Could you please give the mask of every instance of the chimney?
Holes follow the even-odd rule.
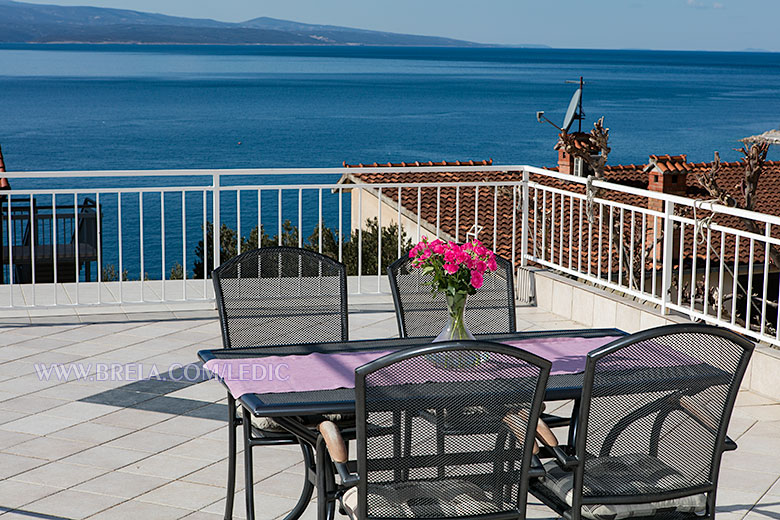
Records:
[[[583,160],[565,151],[561,139],[555,145],[554,149],[558,151],[558,171],[561,173],[584,177],[592,174],[587,165]],[[574,136],[574,146],[578,149],[589,150],[591,155],[598,155],[599,151],[594,149],[590,141],[590,135],[583,132],[575,132],[569,135]]]
[[[648,190],[660,193],[682,196],[686,196],[687,174],[692,168],[687,162],[687,155],[671,156],[667,154],[662,156],[649,155],[649,163],[644,171],[648,174]],[[647,228],[647,243],[652,244],[654,237],[658,240],[662,235],[660,227],[654,231],[653,226],[662,226],[661,220],[653,219],[653,224]],[[664,213],[664,200],[648,198],[648,209]],[[663,255],[661,243],[656,242],[652,248],[654,260],[660,267]],[[672,240],[673,248],[673,258],[679,257],[679,230],[675,230]]]
[[[574,157],[570,154],[563,150],[563,148],[558,148],[558,172],[566,174],[573,174],[574,166]]]
[[[687,162],[687,156],[683,155],[671,156],[667,154],[662,156],[651,155],[649,158],[650,162],[644,171],[648,174],[648,190],[666,194],[682,196],[686,196],[687,178],[687,173],[691,170],[691,166]],[[664,204],[662,200],[656,199],[648,199],[648,208],[653,210],[660,211],[664,211]]]

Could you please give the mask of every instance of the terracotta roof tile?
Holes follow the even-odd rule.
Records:
[[[429,166],[433,167],[454,166],[491,166],[493,161],[491,158],[487,160],[475,161],[474,160],[462,161],[458,160],[454,161],[426,161],[422,162],[418,161],[413,162],[387,163],[369,163],[347,164],[345,160],[343,163],[343,167],[350,168],[362,168],[385,167],[393,167],[397,168],[412,167],[420,167]]]

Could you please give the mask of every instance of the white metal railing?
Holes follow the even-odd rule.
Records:
[[[337,183],[341,175],[372,172],[507,171],[507,166],[450,167],[222,170],[38,172],[7,172],[14,189],[0,193],[0,267],[0,308],[22,308],[202,301],[214,298],[209,273],[214,266],[249,247],[273,243],[309,247],[345,261],[351,271],[350,284],[351,293],[386,292],[385,267],[422,235],[449,235],[440,225],[452,212],[441,195],[443,190],[455,190],[457,200],[468,191],[475,202],[473,214],[456,215],[452,238],[463,240],[467,229],[478,225],[481,216],[478,199],[490,191],[497,198],[499,189],[513,191],[516,182],[440,183],[387,183],[361,187]],[[44,204],[57,219],[67,217],[75,231],[44,234],[33,231],[40,225]],[[401,198],[431,205],[430,190],[436,190],[436,222],[428,222],[401,203]],[[95,201],[93,233],[82,233],[84,217],[73,209],[83,206],[85,200]],[[39,179],[74,180],[69,187],[23,187]],[[490,214],[494,245],[501,221]],[[373,218],[380,232],[367,228],[366,221]],[[149,179],[164,186],[137,185]],[[395,224],[395,237],[386,232]]]
[[[530,237],[523,245],[526,260],[657,305],[663,313],[676,311],[691,318],[730,328],[760,340],[780,346],[778,294],[780,289],[777,266],[770,259],[780,248],[780,217],[733,208],[710,201],[702,201],[529,167],[524,170],[523,223]]]
[[[780,218],[690,199],[526,166],[445,166],[441,167],[50,172],[6,173],[15,189],[1,193],[0,307],[16,308],[188,301],[213,299],[208,272],[225,259],[250,247],[272,243],[305,246],[333,256],[349,265],[351,293],[386,292],[385,267],[424,234],[462,241],[475,235],[517,265],[537,264],[657,305],[663,313],[674,311],[780,345],[778,326],[778,270],[770,258],[780,249]],[[346,184],[337,182],[344,174],[439,172],[515,172],[509,181],[455,183],[398,183]],[[44,178],[74,180],[68,187],[17,189],[18,184]],[[93,227],[80,212],[87,198],[94,202]],[[164,187],[132,184],[150,179]],[[71,228],[50,224],[69,220]]]

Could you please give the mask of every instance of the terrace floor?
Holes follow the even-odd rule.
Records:
[[[223,518],[226,469],[225,391],[216,381],[190,381],[182,365],[196,361],[197,350],[222,345],[215,312],[209,310],[158,313],[0,319],[0,519],[180,519],[199,520]],[[739,444],[739,450],[724,455],[718,499],[721,520],[772,518],[780,520],[780,405],[758,395],[741,392],[729,433]],[[281,518],[294,504],[302,477],[300,451],[295,447],[263,448],[257,450],[255,476],[258,519]],[[397,334],[394,315],[386,300],[356,304],[350,317],[351,339],[388,337]],[[525,330],[579,328],[584,326],[526,306],[518,310],[518,329]],[[53,366],[91,366],[90,376],[62,378],[53,372],[47,380],[36,369]],[[529,518],[553,517],[548,510],[531,501]],[[242,493],[236,496],[235,518],[244,518]],[[138,380],[151,374],[155,366],[162,376],[172,368],[168,378]],[[243,490],[241,458],[239,458],[238,487]],[[309,508],[303,518],[314,519],[314,507]]]

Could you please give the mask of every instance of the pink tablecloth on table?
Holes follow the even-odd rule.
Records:
[[[329,390],[354,387],[356,368],[397,350],[381,350],[329,353],[314,353],[303,355],[269,356],[254,358],[212,359],[205,363],[205,368],[224,381],[233,396],[237,398],[247,393],[278,393]],[[618,338],[618,336],[587,337],[545,337],[503,342],[552,361],[552,375],[579,373],[584,370],[587,353]],[[458,372],[432,366],[431,381],[450,381],[458,378]],[[488,362],[482,368],[486,379],[501,374],[496,374],[497,367],[491,367]],[[475,378],[475,370],[470,370],[468,376],[459,376]]]

